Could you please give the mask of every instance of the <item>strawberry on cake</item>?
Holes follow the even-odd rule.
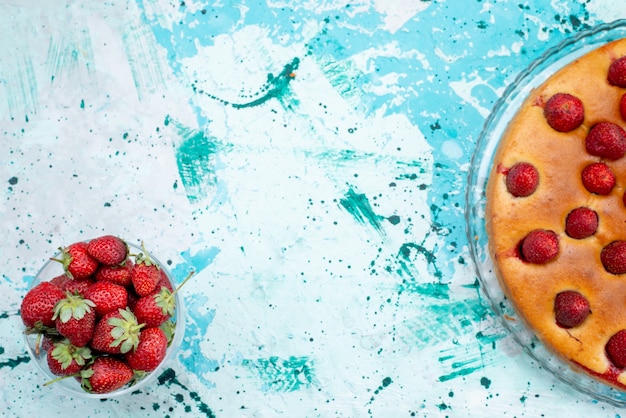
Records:
[[[487,187],[486,222],[490,251],[501,286],[520,316],[547,347],[580,370],[619,389],[626,391],[626,242],[626,38],[605,44],[561,68],[530,93],[510,122],[499,143]]]

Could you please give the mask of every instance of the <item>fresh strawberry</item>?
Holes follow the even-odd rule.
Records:
[[[593,210],[586,207],[579,207],[573,210],[566,216],[565,230],[567,235],[575,239],[583,239],[593,235],[596,231],[598,227],[598,214]]]
[[[584,186],[589,192],[601,195],[608,195],[612,190],[616,182],[616,179],[610,168],[605,163],[599,162],[589,164],[589,165],[584,168],[581,174],[581,178]]]
[[[91,349],[110,354],[123,354],[135,349],[139,342],[139,334],[144,325],[138,323],[136,317],[130,309],[126,308],[110,312],[106,314],[97,322],[93,338],[91,342]]]
[[[131,272],[131,280],[136,293],[140,296],[146,296],[154,291],[160,279],[159,266],[146,254],[144,248],[144,253],[138,254],[135,259],[135,264]]]
[[[135,306],[140,297],[134,290],[132,286],[127,289],[128,298],[127,301],[127,307],[134,311]]]
[[[139,298],[135,304],[133,311],[136,316],[139,323],[143,323],[147,327],[157,327],[173,316],[175,307],[173,302],[172,293],[166,288],[164,287],[160,290]]]
[[[171,291],[172,286],[167,275],[163,272],[164,284],[156,287],[159,288],[148,295],[139,298],[135,304],[133,310],[138,322],[145,324],[146,327],[157,327],[172,317],[175,312],[176,304],[175,293],[190,279],[193,274],[192,271],[178,287],[175,291]]]
[[[64,290],[65,285],[67,281],[71,280],[66,274],[62,274],[57,276],[50,280],[50,282],[54,284],[61,289]]]
[[[157,327],[150,327],[142,330],[139,339],[139,343],[136,349],[125,354],[125,358],[129,366],[135,370],[143,371],[147,372],[152,371],[161,363],[165,356],[168,344],[168,340],[166,335],[163,330]]]
[[[59,342],[62,337],[58,336],[54,336],[46,334],[42,339],[41,344],[41,350],[45,351],[49,351],[54,348],[54,343]]]
[[[96,282],[90,277],[81,279],[70,279],[66,281],[63,285],[62,290],[75,294],[83,295],[89,287]]]
[[[532,231],[522,240],[521,247],[521,256],[524,261],[535,264],[544,264],[552,260],[558,255],[559,249],[559,237],[554,231],[542,229],[537,229]]]
[[[45,328],[53,328],[55,324],[54,317],[54,308],[57,302],[65,298],[65,293],[55,285],[49,282],[41,282],[27,292],[21,303],[20,310],[20,315],[24,324],[27,328],[27,332],[34,332],[41,331]]]
[[[556,321],[559,326],[565,328],[572,328],[578,326],[586,319],[590,312],[590,305],[587,299],[579,292],[571,290],[567,290],[559,293],[556,296],[554,306]]]
[[[170,292],[174,292],[174,287],[173,287],[169,277],[163,268],[162,267],[159,271],[160,273],[160,277],[158,282],[157,283],[156,289],[161,289],[161,287],[166,287]]]
[[[125,241],[113,235],[104,235],[91,240],[87,246],[87,250],[90,255],[101,263],[108,266],[114,266],[119,265],[126,260],[128,253],[128,247]]]
[[[101,265],[95,274],[95,281],[108,281],[128,288],[132,284],[131,277],[131,273],[134,263],[129,257],[121,265],[115,266],[111,266]]]
[[[126,362],[114,357],[105,356],[101,356],[96,358],[91,366],[81,371],[80,375],[81,385],[86,391],[99,394],[112,392],[128,384],[134,378],[134,373],[132,369]]]
[[[593,126],[589,131],[586,137],[585,143],[587,152],[591,155],[610,160],[616,160],[622,157],[626,152],[626,132],[617,124],[610,122],[600,122]]]
[[[536,168],[531,163],[521,162],[512,166],[506,173],[506,186],[509,193],[516,197],[526,197],[534,193],[538,185],[539,179],[539,174]]]
[[[544,109],[544,115],[548,124],[557,131],[562,132],[568,132],[580,126],[584,120],[584,107],[582,101],[577,97],[567,93],[555,93],[545,104]]]
[[[619,107],[620,114],[623,120],[626,120],[626,93],[624,93],[621,98],[620,100]]]
[[[91,360],[91,350],[87,347],[75,347],[69,340],[65,339],[55,343],[54,342],[50,350],[47,350],[47,363],[51,372],[56,375],[61,376],[77,374],[85,365],[90,358]]]
[[[626,367],[626,330],[621,330],[616,333],[610,338],[605,346],[605,350],[607,355],[609,359],[616,367],[621,369]]]
[[[95,326],[96,316],[94,309],[95,304],[91,301],[77,294],[67,293],[65,298],[60,300],[55,306],[54,311],[55,326],[59,334],[65,337],[74,345],[80,347],[86,346],[90,341],[93,335]]]
[[[609,67],[608,71],[607,80],[611,85],[624,88],[626,85],[626,56],[624,56],[619,58],[612,61]]]
[[[89,254],[87,250],[88,244],[85,242],[77,242],[65,248],[58,248],[61,252],[60,258],[50,258],[63,264],[64,271],[71,277],[75,279],[80,279],[88,277],[94,274],[99,264],[99,262]]]
[[[600,254],[601,263],[602,263],[606,271],[613,274],[621,274],[626,273],[626,241],[618,241],[620,240],[612,242],[603,248]]]
[[[96,281],[85,291],[84,296],[85,298],[90,300],[95,304],[94,308],[97,316],[100,317],[111,311],[115,311],[126,308],[128,296],[126,289],[122,286],[106,281]]]

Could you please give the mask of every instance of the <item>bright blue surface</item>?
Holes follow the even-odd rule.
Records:
[[[5,240],[1,290],[6,297],[0,313],[0,394],[8,416],[42,415],[40,402],[47,402],[44,415],[57,416],[63,411],[92,416],[359,416],[388,417],[435,416],[620,416],[620,410],[574,391],[533,364],[504,332],[478,289],[465,234],[464,197],[471,154],[491,108],[513,78],[550,47],[577,32],[626,15],[618,1],[548,3],[541,1],[319,1],[216,2],[149,0],[103,3],[50,1],[46,5],[0,0],[6,12],[0,18],[4,29],[0,47],[0,121],[4,153],[0,170],[6,181],[0,209]],[[42,263],[62,243],[96,236],[103,231],[150,244],[150,249],[168,263],[179,283],[194,268],[198,276],[184,288],[188,319],[181,351],[154,386],[125,398],[99,402],[58,397],[43,381],[15,335],[22,331],[18,311],[26,285]]]

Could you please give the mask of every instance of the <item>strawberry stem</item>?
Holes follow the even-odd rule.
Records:
[[[56,378],[47,382],[42,385],[44,386],[48,386],[55,383],[66,379],[70,377],[74,377],[80,375],[80,373],[78,373],[76,374],[64,375]]]
[[[190,278],[194,275],[195,271],[191,271],[179,286],[178,285],[171,294],[172,297],[177,293]]]
[[[42,335],[40,332],[37,336],[35,344],[35,352],[36,356],[39,356],[41,352],[40,348],[42,339]]]

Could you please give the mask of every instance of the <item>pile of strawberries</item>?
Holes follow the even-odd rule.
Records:
[[[130,384],[138,382],[162,362],[175,331],[175,291],[166,273],[149,255],[142,243],[142,252],[131,254],[125,241],[113,235],[104,235],[87,242],[81,241],[60,249],[60,256],[51,259],[62,264],[64,273],[47,281],[43,281],[28,291],[21,304],[20,314],[27,334],[38,334],[36,351],[45,350],[49,371],[60,377],[51,382],[69,377],[77,378],[84,390],[91,393],[109,393]]]

